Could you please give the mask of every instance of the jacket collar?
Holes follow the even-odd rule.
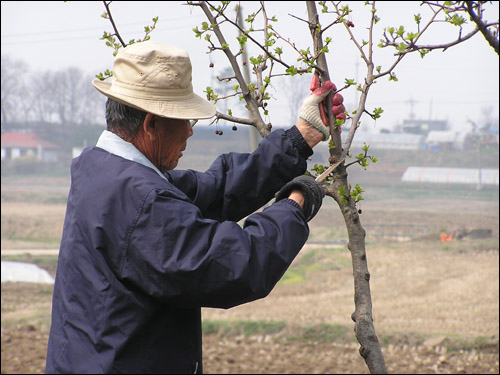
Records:
[[[97,142],[96,146],[103,149],[108,152],[115,155],[126,159],[143,165],[153,169],[164,179],[168,181],[165,175],[156,167],[132,144],[126,141],[117,135],[107,130],[104,130]]]

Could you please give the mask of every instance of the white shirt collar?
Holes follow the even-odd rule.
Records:
[[[165,175],[161,173],[161,171],[151,163],[152,162],[143,155],[134,145],[126,141],[120,137],[110,131],[104,130],[97,142],[96,146],[103,149],[108,152],[126,159],[143,165],[153,169],[164,179],[168,181]]]

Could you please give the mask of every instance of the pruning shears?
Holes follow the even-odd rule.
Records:
[[[319,109],[321,118],[325,126],[329,126],[329,118],[325,107],[327,98],[326,100],[326,97],[319,105]],[[320,80],[318,72],[314,72],[310,87],[310,91],[313,92],[322,86],[322,84]],[[336,88],[334,84],[333,87],[333,91],[336,91]]]
[[[346,159],[342,158],[339,161],[333,164],[329,167],[320,175],[314,180],[317,182],[321,182],[336,168]]]

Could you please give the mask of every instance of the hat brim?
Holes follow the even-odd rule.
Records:
[[[119,93],[113,92],[111,83],[98,80],[93,80],[92,82],[95,88],[104,95],[122,104],[150,113],[163,117],[192,120],[195,119],[207,119],[216,115],[216,108],[214,104],[193,93],[193,94],[186,98],[177,98],[172,100],[168,99],[163,100],[138,98]]]

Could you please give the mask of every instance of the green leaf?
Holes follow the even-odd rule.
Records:
[[[355,80],[353,79],[345,79],[345,83],[347,86],[351,86],[356,84]]]
[[[198,27],[193,28],[192,30],[195,34],[196,37],[201,38],[202,33],[199,31]]]
[[[431,51],[427,49],[422,49],[420,50],[419,50],[421,58],[423,59],[425,56],[427,54]]]
[[[418,37],[419,34],[417,33],[412,33],[410,32],[406,34],[406,38],[410,40],[411,41],[417,37]]]
[[[466,21],[463,17],[458,15],[459,14],[454,14],[449,21],[451,23],[456,26],[460,26],[467,22]]]
[[[273,39],[269,39],[265,41],[265,46],[268,47],[269,47],[275,44],[276,41]]]
[[[401,42],[396,48],[399,52],[403,52],[406,48],[406,47],[405,43]]]
[[[293,76],[297,74],[298,69],[294,66],[293,65],[291,66],[287,69],[286,68],[286,73],[287,73],[291,76]]]
[[[384,112],[382,108],[379,107],[374,109],[374,115],[375,119],[376,119],[380,118],[382,113]]]
[[[245,43],[246,43],[248,38],[246,37],[248,36],[241,34],[243,35],[238,36],[237,39],[241,47],[244,47]]]

